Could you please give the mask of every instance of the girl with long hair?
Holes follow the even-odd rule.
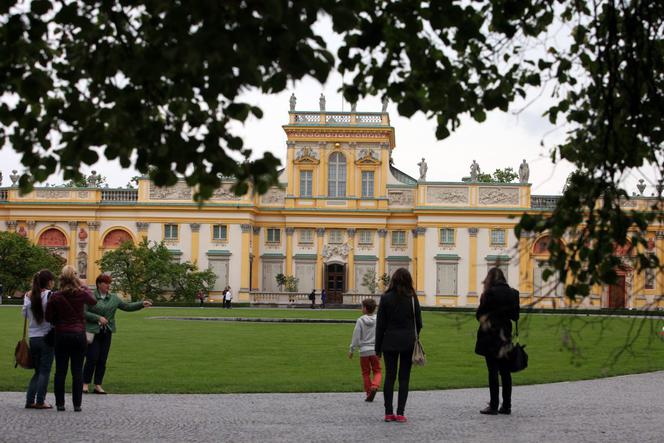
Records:
[[[419,336],[422,325],[420,305],[414,289],[411,275],[407,269],[399,268],[392,276],[389,287],[383,296],[381,296],[377,317],[375,347],[376,355],[384,358],[385,372],[384,393],[385,421],[407,422],[404,413],[409,390],[409,382],[415,339],[415,328]],[[394,385],[397,378],[397,371],[399,387],[396,414],[394,414],[393,401]]]
[[[26,408],[39,409],[52,409],[51,405],[45,402],[46,393],[50,375],[54,354],[53,342],[50,340],[53,336],[51,323],[45,320],[44,313],[54,284],[55,278],[51,271],[44,269],[36,273],[33,278],[31,290],[25,296],[22,311],[23,316],[29,320],[29,336],[30,352],[34,367],[34,373],[29,383],[26,396]]]
[[[479,413],[493,415],[511,413],[511,399],[512,385],[511,374],[505,354],[512,339],[512,326],[511,321],[519,320],[519,292],[508,285],[501,269],[494,267],[489,270],[487,275],[483,282],[484,287],[476,314],[479,325],[475,350],[476,354],[484,356],[487,365],[490,394],[490,401],[488,406]],[[499,409],[499,375],[502,382],[502,391],[503,403]]]
[[[81,411],[83,380],[83,363],[86,347],[84,305],[94,306],[97,302],[88,289],[82,287],[77,271],[71,266],[65,266],[62,270],[60,277],[60,290],[52,295],[50,302],[47,306],[45,317],[55,326],[55,352],[56,368],[54,382],[54,388],[57,411],[65,411],[65,381],[68,366],[71,362],[72,386],[72,398],[75,411]]]

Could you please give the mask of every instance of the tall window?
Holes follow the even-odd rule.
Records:
[[[505,229],[500,228],[498,229],[491,229],[491,236],[490,240],[492,247],[493,245],[497,246],[501,246],[506,244],[506,236]]]
[[[213,225],[213,240],[218,241],[227,241],[228,238],[227,227],[226,225]]]
[[[313,229],[301,229],[303,230],[299,230],[299,243],[304,244],[312,244],[313,242]]]
[[[392,234],[392,245],[395,246],[405,246],[406,244],[406,238],[405,231],[393,231]]]
[[[358,231],[359,235],[359,244],[366,245],[371,245],[373,242],[373,238],[372,231],[370,230],[360,230]]]
[[[453,245],[455,242],[455,233],[453,228],[441,228],[440,231],[440,243],[444,245]]]
[[[313,172],[309,170],[300,171],[300,197],[312,197],[312,176]]]
[[[370,198],[374,196],[374,171],[362,171],[362,197],[370,197]]]
[[[167,240],[177,240],[178,238],[178,225],[176,224],[165,224],[164,227],[164,239]]]
[[[332,244],[340,244],[343,242],[343,238],[342,231],[340,230],[330,230],[329,237],[329,243]]]
[[[328,197],[346,197],[346,160],[342,153],[336,152],[329,157],[328,174]]]
[[[269,243],[280,243],[280,229],[278,228],[268,228],[267,231],[267,237],[266,241]]]

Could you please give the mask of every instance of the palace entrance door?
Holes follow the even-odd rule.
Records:
[[[343,304],[343,293],[345,290],[345,265],[339,264],[331,264],[326,266],[325,271],[325,282],[326,280],[325,288],[327,292],[327,304]]]
[[[609,308],[625,308],[625,298],[626,290],[625,286],[626,282],[626,278],[624,274],[619,274],[615,284],[609,286]]]

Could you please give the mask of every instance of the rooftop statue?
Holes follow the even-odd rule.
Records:
[[[428,168],[425,158],[422,158],[422,161],[418,163],[419,169],[420,174],[419,181],[426,181],[426,175]]]
[[[388,102],[388,98],[386,94],[382,99],[382,113],[386,113],[387,111]]]
[[[295,95],[292,93],[289,100],[290,106],[290,111],[295,111],[296,105],[297,100]]]
[[[519,169],[519,179],[520,183],[528,183],[529,181],[529,166],[525,159],[523,159],[523,161],[520,166]]]
[[[481,173],[479,165],[474,159],[472,165],[471,163],[470,172],[470,177],[472,182],[476,182],[478,179],[479,174]]]
[[[323,93],[321,93],[319,100],[319,104],[320,110],[321,112],[325,112],[326,101],[325,97]]]

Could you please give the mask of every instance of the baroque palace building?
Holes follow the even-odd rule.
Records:
[[[415,180],[392,165],[391,154],[395,146],[395,131],[383,106],[383,112],[326,112],[322,101],[320,112],[296,112],[292,100],[288,124],[282,126],[286,134],[287,163],[280,175],[280,185],[261,196],[249,194],[239,198],[230,192],[231,182],[226,182],[202,208],[192,201],[192,191],[183,181],[170,188],[159,188],[144,178],[135,189],[43,187],[21,196],[16,187],[17,173],[11,174],[12,186],[0,188],[0,229],[11,230],[57,252],[78,268],[80,275],[92,284],[99,270],[95,262],[107,251],[128,240],[136,242],[143,238],[166,243],[176,260],[188,260],[213,269],[219,278],[210,292],[213,301],[227,284],[232,287],[236,301],[256,303],[286,303],[293,298],[305,304],[309,291],[327,289],[329,303],[356,304],[370,292],[362,283],[373,270],[378,277],[405,266],[412,274],[421,303],[426,306],[476,306],[486,271],[494,265],[505,269],[509,284],[521,291],[522,304],[533,303],[542,307],[565,306],[562,284],[542,281],[543,262],[547,256],[547,236],[515,238],[513,228],[523,211],[540,212],[552,209],[557,197],[531,195],[529,183],[432,182],[426,180],[426,165],[421,165],[422,176]],[[581,303],[590,307],[663,307],[664,276],[654,272],[634,273],[631,257],[625,256],[617,285],[593,288],[592,295]],[[664,263],[664,229],[653,226],[648,232],[652,251]],[[298,277],[298,295],[280,292],[275,277],[281,273]],[[649,197],[631,198],[626,204],[637,206],[648,204]]]

